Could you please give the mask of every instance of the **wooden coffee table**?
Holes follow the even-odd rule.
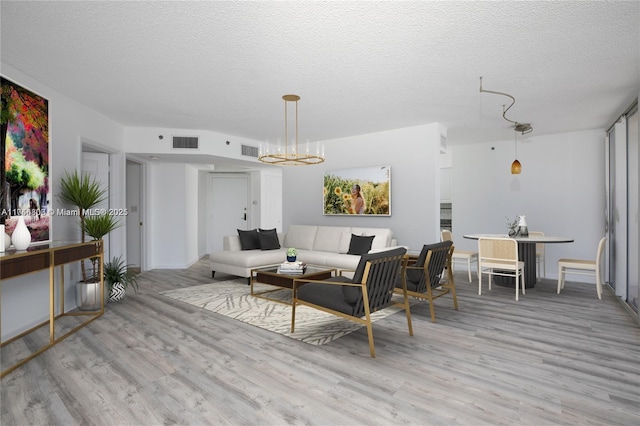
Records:
[[[330,278],[336,273],[336,268],[331,269],[326,267],[313,265],[307,265],[305,272],[301,274],[289,274],[277,273],[278,265],[274,265],[251,270],[250,285],[250,294],[255,297],[258,297],[277,302],[287,304],[291,303],[267,297],[266,295],[275,291],[281,290],[284,288],[293,289],[293,284],[295,279],[306,278],[316,280],[322,280]],[[254,291],[254,283],[268,284],[277,288],[261,291]]]

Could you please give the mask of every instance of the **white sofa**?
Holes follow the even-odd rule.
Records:
[[[262,266],[275,265],[286,261],[286,249],[294,246],[298,251],[297,260],[308,264],[324,266],[339,269],[355,269],[361,256],[347,254],[352,234],[362,236],[375,236],[372,242],[371,252],[395,246],[396,242],[392,237],[391,229],[384,228],[345,227],[302,225],[291,225],[286,233],[277,233],[281,248],[273,250],[242,250],[239,235],[225,236],[223,240],[223,250],[209,255],[212,277],[218,272],[249,278],[251,274],[251,270]]]

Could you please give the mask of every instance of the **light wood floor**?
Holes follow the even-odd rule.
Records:
[[[364,329],[322,346],[313,346],[164,297],[160,291],[212,282],[207,261],[201,261],[188,270],[154,270],[139,275],[139,294],[128,294],[124,302],[108,305],[104,316],[1,380],[1,425],[345,425],[637,425],[640,414],[640,329],[607,290],[599,301],[593,285],[568,282],[562,295],[555,295],[555,282],[543,281],[515,303],[513,290],[499,287],[477,296],[477,281],[469,285],[465,272],[456,273],[460,310],[454,312],[449,296],[436,300],[437,323],[431,323],[427,303],[412,308],[414,337],[408,336],[405,317],[401,312],[374,324],[377,359],[370,358]],[[35,345],[33,337],[3,348],[3,359]],[[215,281],[231,278],[220,275]]]

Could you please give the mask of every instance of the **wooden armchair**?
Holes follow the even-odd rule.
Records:
[[[371,357],[375,357],[375,353],[371,319],[370,314],[393,304],[392,298],[397,280],[406,266],[406,248],[397,248],[380,252],[362,255],[352,279],[341,275],[325,280],[311,280],[302,278],[294,280],[292,311],[291,332],[295,333],[295,317],[297,305],[305,305],[365,325],[367,329]],[[406,313],[409,335],[413,335],[408,297],[405,291],[403,302],[394,302],[398,305],[403,307]]]
[[[453,299],[454,309],[458,310],[456,291],[451,264],[454,247],[452,241],[446,240],[439,243],[424,245],[415,263],[406,267],[406,271],[404,276],[404,280],[399,280],[396,284],[396,292],[403,292],[403,286],[406,286],[406,291],[409,296],[428,300],[432,322],[436,322],[434,305],[433,301],[438,298],[447,294],[451,293]]]

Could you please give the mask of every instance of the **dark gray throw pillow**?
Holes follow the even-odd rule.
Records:
[[[358,236],[352,233],[349,249],[347,254],[360,255],[367,254],[371,250],[372,242],[375,236]]]
[[[260,249],[261,247],[258,231],[257,229],[249,230],[243,230],[237,229],[240,238],[241,250],[247,250]]]
[[[280,248],[279,240],[278,238],[276,228],[268,230],[259,229],[258,235],[260,243],[261,250],[271,250]]]

